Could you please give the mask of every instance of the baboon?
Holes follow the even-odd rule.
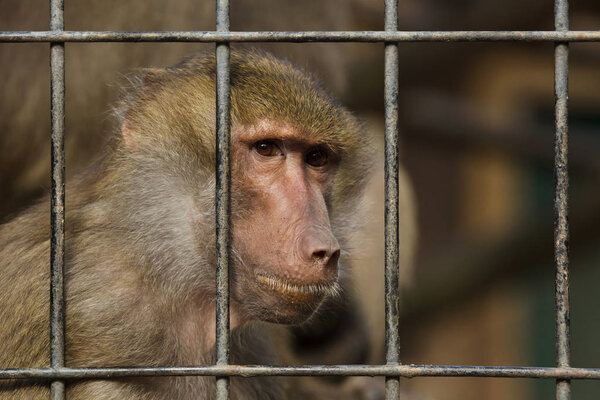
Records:
[[[184,366],[214,363],[215,273],[214,223],[215,103],[215,62],[212,56],[200,54],[170,68],[145,70],[135,79],[117,110],[120,126],[101,158],[66,186],[66,366]],[[232,228],[231,271],[231,362],[242,364],[274,364],[278,360],[264,331],[264,321],[296,325],[311,317],[327,297],[336,296],[348,241],[356,227],[357,208],[373,157],[369,140],[359,122],[306,73],[267,54],[252,51],[231,53]],[[49,366],[49,200],[43,200],[0,228],[0,316],[1,368]],[[69,382],[68,399],[211,399],[214,395],[214,377],[165,377]],[[232,399],[286,399],[286,383],[275,377],[231,379]],[[27,381],[0,381],[0,399],[44,399],[48,392],[44,383]]]
[[[352,276],[343,275],[341,296],[332,298],[319,308],[319,316],[298,327],[269,326],[278,340],[279,351],[290,356],[282,357],[282,363],[350,364],[382,361],[384,336],[383,289],[383,209],[382,205],[383,175],[378,170],[384,163],[377,157],[373,177],[367,189],[365,209],[369,216],[357,238],[363,237],[360,255],[351,257]],[[0,199],[0,225],[31,205],[49,189],[50,143],[49,47],[47,43],[5,44],[0,47],[0,68],[8,79],[0,80],[0,185],[3,190]],[[166,66],[195,51],[211,48],[214,44],[184,43],[66,43],[66,127],[65,148],[68,180],[102,152],[107,131],[113,129],[114,118],[106,117],[107,104],[112,104],[120,86],[113,83],[118,73],[149,65]],[[232,47],[261,46],[317,73],[332,91],[358,113],[373,134],[377,146],[382,129],[373,113],[381,111],[383,82],[381,71],[383,59],[380,45],[316,43],[293,45],[281,43],[245,44],[232,42]],[[383,4],[366,0],[306,0],[300,3],[288,0],[255,0],[251,2],[235,2],[231,8],[231,29],[235,31],[258,30],[379,30],[383,25]],[[101,2],[83,1],[65,3],[65,23],[68,30],[119,30],[132,31],[155,30],[214,30],[215,3],[192,0],[171,0],[168,4],[161,0],[127,1],[105,0]],[[0,0],[0,24],[3,30],[48,30],[48,3],[28,0]],[[414,251],[414,211],[410,196],[411,183],[404,178],[400,183],[401,241],[401,283],[407,287],[412,269],[411,255]]]

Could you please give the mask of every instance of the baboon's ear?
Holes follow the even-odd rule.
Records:
[[[145,68],[140,71],[141,75],[141,81],[143,85],[142,91],[143,90],[154,85],[159,84],[164,81],[164,77],[167,72],[165,69],[157,68]]]
[[[120,129],[124,145],[128,150],[136,150],[142,133],[134,117],[136,110],[140,108],[140,103],[145,101],[148,92],[154,89],[164,81],[166,70],[157,68],[145,68],[140,71],[138,75],[137,92],[135,100],[129,106],[122,121]]]
[[[135,125],[132,121],[130,112],[128,111],[123,120],[120,129],[124,145],[128,150],[133,151],[138,148],[137,144],[138,142],[139,136],[136,129],[135,130]]]

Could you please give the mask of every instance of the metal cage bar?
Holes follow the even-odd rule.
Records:
[[[508,378],[578,379],[589,379],[600,380],[600,369],[594,368],[579,368],[486,366],[424,365],[339,365],[302,366],[235,365],[230,364],[225,366],[214,365],[193,367],[132,367],[90,368],[28,368],[0,370],[0,379],[109,379],[125,377],[156,376],[236,376],[243,377],[266,376],[388,376],[412,378],[417,377],[485,377]]]
[[[384,173],[385,187],[385,288],[385,348],[387,365],[398,365],[400,361],[399,352],[399,253],[399,233],[398,220],[399,210],[398,199],[399,195],[398,178],[398,43],[385,42],[384,51],[384,93],[385,115],[385,169]],[[385,32],[393,32],[397,30],[398,26],[397,0],[385,0]],[[400,381],[398,376],[386,376],[385,395],[386,400],[398,400],[400,391]]]
[[[554,260],[556,272],[555,296],[556,318],[556,361],[558,367],[570,367],[569,308],[569,259],[568,248],[569,234],[568,211],[568,189],[569,185],[568,172],[568,61],[569,50],[568,43],[558,42],[555,45],[555,160],[554,164],[555,182],[555,194],[554,198],[555,216],[554,249]],[[560,32],[569,30],[568,0],[555,0],[555,29]],[[570,379],[557,379],[556,386],[556,400],[570,400]]]
[[[65,169],[64,146],[65,122],[65,86],[64,43],[54,41],[50,46],[51,92],[51,244],[50,267],[51,271],[50,294],[50,351],[51,367],[56,369],[64,366],[65,340],[64,330],[65,326],[64,308],[64,271],[65,249]],[[64,4],[63,0],[50,0],[50,27],[54,33],[64,30],[64,20],[63,16]],[[51,400],[65,400],[65,384],[63,380],[53,380],[51,384]]]
[[[229,66],[230,50],[228,43],[216,43],[216,119],[217,123],[216,158],[216,226],[217,253],[216,286],[217,293],[216,304],[216,365],[225,366],[229,364],[229,334],[230,327],[229,314],[229,258],[230,206],[230,70]],[[216,28],[218,32],[225,32],[229,30],[229,0],[216,0]],[[228,400],[230,384],[228,376],[216,376],[216,400]]]
[[[392,32],[380,31],[298,31],[221,32],[209,31],[146,31],[142,32],[122,31],[5,31],[0,33],[0,42],[476,42],[497,42],[600,42],[600,31],[396,31]]]

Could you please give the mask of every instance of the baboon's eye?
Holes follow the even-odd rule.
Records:
[[[306,154],[305,157],[305,162],[310,165],[317,167],[324,166],[328,161],[328,153],[327,149],[321,146],[311,148]]]
[[[254,148],[256,152],[262,156],[268,157],[272,157],[282,155],[282,152],[278,145],[275,141],[271,140],[260,140],[254,144]]]

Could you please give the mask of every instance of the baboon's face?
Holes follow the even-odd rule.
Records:
[[[241,310],[248,317],[279,323],[299,323],[311,315],[325,297],[337,291],[339,245],[331,230],[327,206],[333,179],[340,160],[326,143],[317,143],[293,125],[281,121],[263,120],[249,126],[236,126],[232,131],[232,152],[233,162],[232,175],[233,197],[232,208],[233,250],[233,281],[232,296],[240,300]]]

